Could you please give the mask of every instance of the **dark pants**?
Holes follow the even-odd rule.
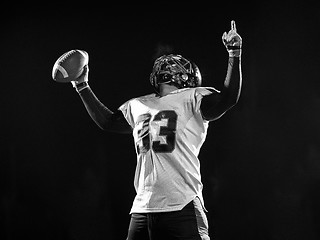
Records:
[[[208,224],[206,216],[201,205],[200,200],[196,198],[179,211],[159,213],[134,213],[131,215],[131,219],[129,227],[127,240],[209,240],[208,231]]]

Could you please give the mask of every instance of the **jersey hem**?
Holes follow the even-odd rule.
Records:
[[[137,210],[131,209],[129,213],[129,214],[138,213],[157,213],[168,212],[179,211],[183,209],[188,203],[192,201],[196,198],[199,198],[201,204],[203,209],[207,212],[207,210],[204,205],[203,201],[201,199],[198,195],[193,196],[195,197],[189,198],[191,199],[187,201],[181,205],[178,206],[173,208],[153,208],[135,209]]]

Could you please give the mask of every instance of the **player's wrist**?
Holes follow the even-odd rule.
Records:
[[[229,57],[241,57],[242,50],[241,46],[227,46],[227,50],[229,55]]]
[[[74,81],[72,81],[72,84],[74,88],[75,88],[78,93],[85,89],[89,87],[89,85],[87,81],[78,82]]]
[[[239,50],[228,51],[229,55],[229,57],[237,57],[237,58],[241,57],[242,52],[241,49]]]

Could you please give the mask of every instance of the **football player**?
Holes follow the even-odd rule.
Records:
[[[150,76],[150,81],[155,90],[155,93],[131,99],[120,106],[118,110],[112,111],[99,101],[88,84],[88,77],[89,69],[87,65],[84,72],[77,80],[72,82],[93,121],[103,130],[124,133],[129,133],[133,135],[137,158],[137,162],[134,180],[136,193],[130,213],[131,217],[127,236],[127,240],[188,239],[210,239],[208,231],[208,225],[202,192],[203,186],[201,181],[200,164],[198,156],[201,147],[206,137],[209,122],[216,120],[237,103],[240,93],[242,80],[241,71],[241,55],[242,39],[237,32],[235,22],[231,20],[231,30],[222,34],[222,40],[228,52],[228,66],[223,88],[219,91],[211,87],[201,87],[201,74],[196,64],[180,55],[171,54],[162,56],[155,60],[152,72]]]

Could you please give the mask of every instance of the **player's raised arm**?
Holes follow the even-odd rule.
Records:
[[[206,119],[210,120],[214,120],[218,118],[237,103],[241,92],[242,79],[241,64],[242,43],[242,39],[237,32],[235,21],[231,21],[231,28],[229,32],[224,32],[222,36],[222,41],[226,48],[229,56],[228,61],[228,65],[227,72],[223,88],[219,94],[214,94],[206,96],[202,101],[201,108],[203,114]]]
[[[118,110],[114,112],[112,111],[99,101],[89,86],[88,81],[89,69],[88,65],[89,59],[88,55],[85,51],[79,50],[71,50],[60,57],[55,63],[53,68],[52,77],[55,81],[63,83],[67,83],[71,82],[73,86],[78,93],[88,113],[93,120],[101,129],[114,132],[123,133],[131,133],[132,129],[125,119],[122,113]]]
[[[122,133],[131,133],[132,129],[125,119],[121,111],[117,109],[114,113],[102,103],[99,100],[95,95],[88,84],[88,77],[89,69],[88,65],[86,65],[83,73],[77,80],[72,82],[74,87],[78,93],[88,113],[95,123],[102,129],[108,131]]]

